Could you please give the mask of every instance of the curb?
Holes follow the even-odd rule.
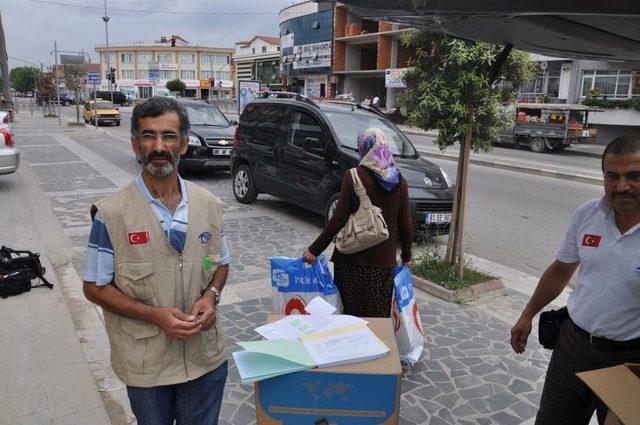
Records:
[[[431,295],[449,302],[457,302],[466,303],[474,300],[480,295],[493,291],[499,290],[504,288],[504,285],[500,279],[494,279],[473,285],[469,287],[458,290],[449,290],[426,279],[412,274],[412,282],[414,287],[418,288]]]
[[[517,165],[496,161],[487,160],[470,157],[470,163],[473,164],[487,166],[502,169],[521,172],[529,174],[538,175],[591,184],[601,186],[603,182],[603,178],[584,175],[572,174],[564,172],[545,169],[540,169],[521,165]],[[432,152],[418,151],[432,157],[455,161],[459,160],[457,156]]]

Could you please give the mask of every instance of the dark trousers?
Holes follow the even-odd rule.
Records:
[[[366,267],[342,263],[334,263],[334,280],[339,292],[343,306],[343,313],[359,317],[390,317],[394,283],[394,268],[372,267]]]
[[[174,419],[177,425],[213,425],[217,424],[223,396],[223,391],[228,371],[228,365],[226,361],[216,369],[194,380],[179,384],[146,388],[127,386],[127,390],[133,412],[139,425],[174,425]]]
[[[558,339],[549,364],[543,389],[540,407],[536,420],[536,425],[587,425],[595,410],[597,410],[598,422],[603,425],[607,412],[607,408],[575,374],[581,372],[609,367],[629,362],[640,363],[640,349],[628,350],[603,350],[592,345],[586,336],[578,332],[571,320],[565,320],[562,325]]]

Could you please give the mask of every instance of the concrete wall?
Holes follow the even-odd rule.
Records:
[[[595,143],[598,144],[606,145],[612,141],[616,138],[623,135],[632,134],[640,134],[640,126],[627,126],[605,125],[594,125],[593,127],[597,129],[598,133]]]
[[[345,71],[357,70],[361,70],[361,47],[352,45],[346,45],[345,66]]]

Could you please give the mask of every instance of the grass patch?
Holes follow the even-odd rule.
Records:
[[[430,248],[422,255],[416,259],[411,267],[412,273],[418,276],[426,279],[445,288],[453,291],[469,287],[473,285],[497,278],[489,273],[479,271],[471,266],[471,262],[467,261],[464,266],[463,277],[460,279],[456,278],[455,269],[449,264],[444,259],[440,252],[435,248]]]

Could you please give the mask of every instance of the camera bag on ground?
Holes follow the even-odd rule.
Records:
[[[0,249],[0,298],[6,298],[9,296],[17,295],[36,287],[44,286],[52,289],[53,285],[44,276],[46,269],[41,265],[39,253],[34,253],[30,251],[21,251],[2,246]],[[41,282],[32,286],[32,280],[37,278]]]

